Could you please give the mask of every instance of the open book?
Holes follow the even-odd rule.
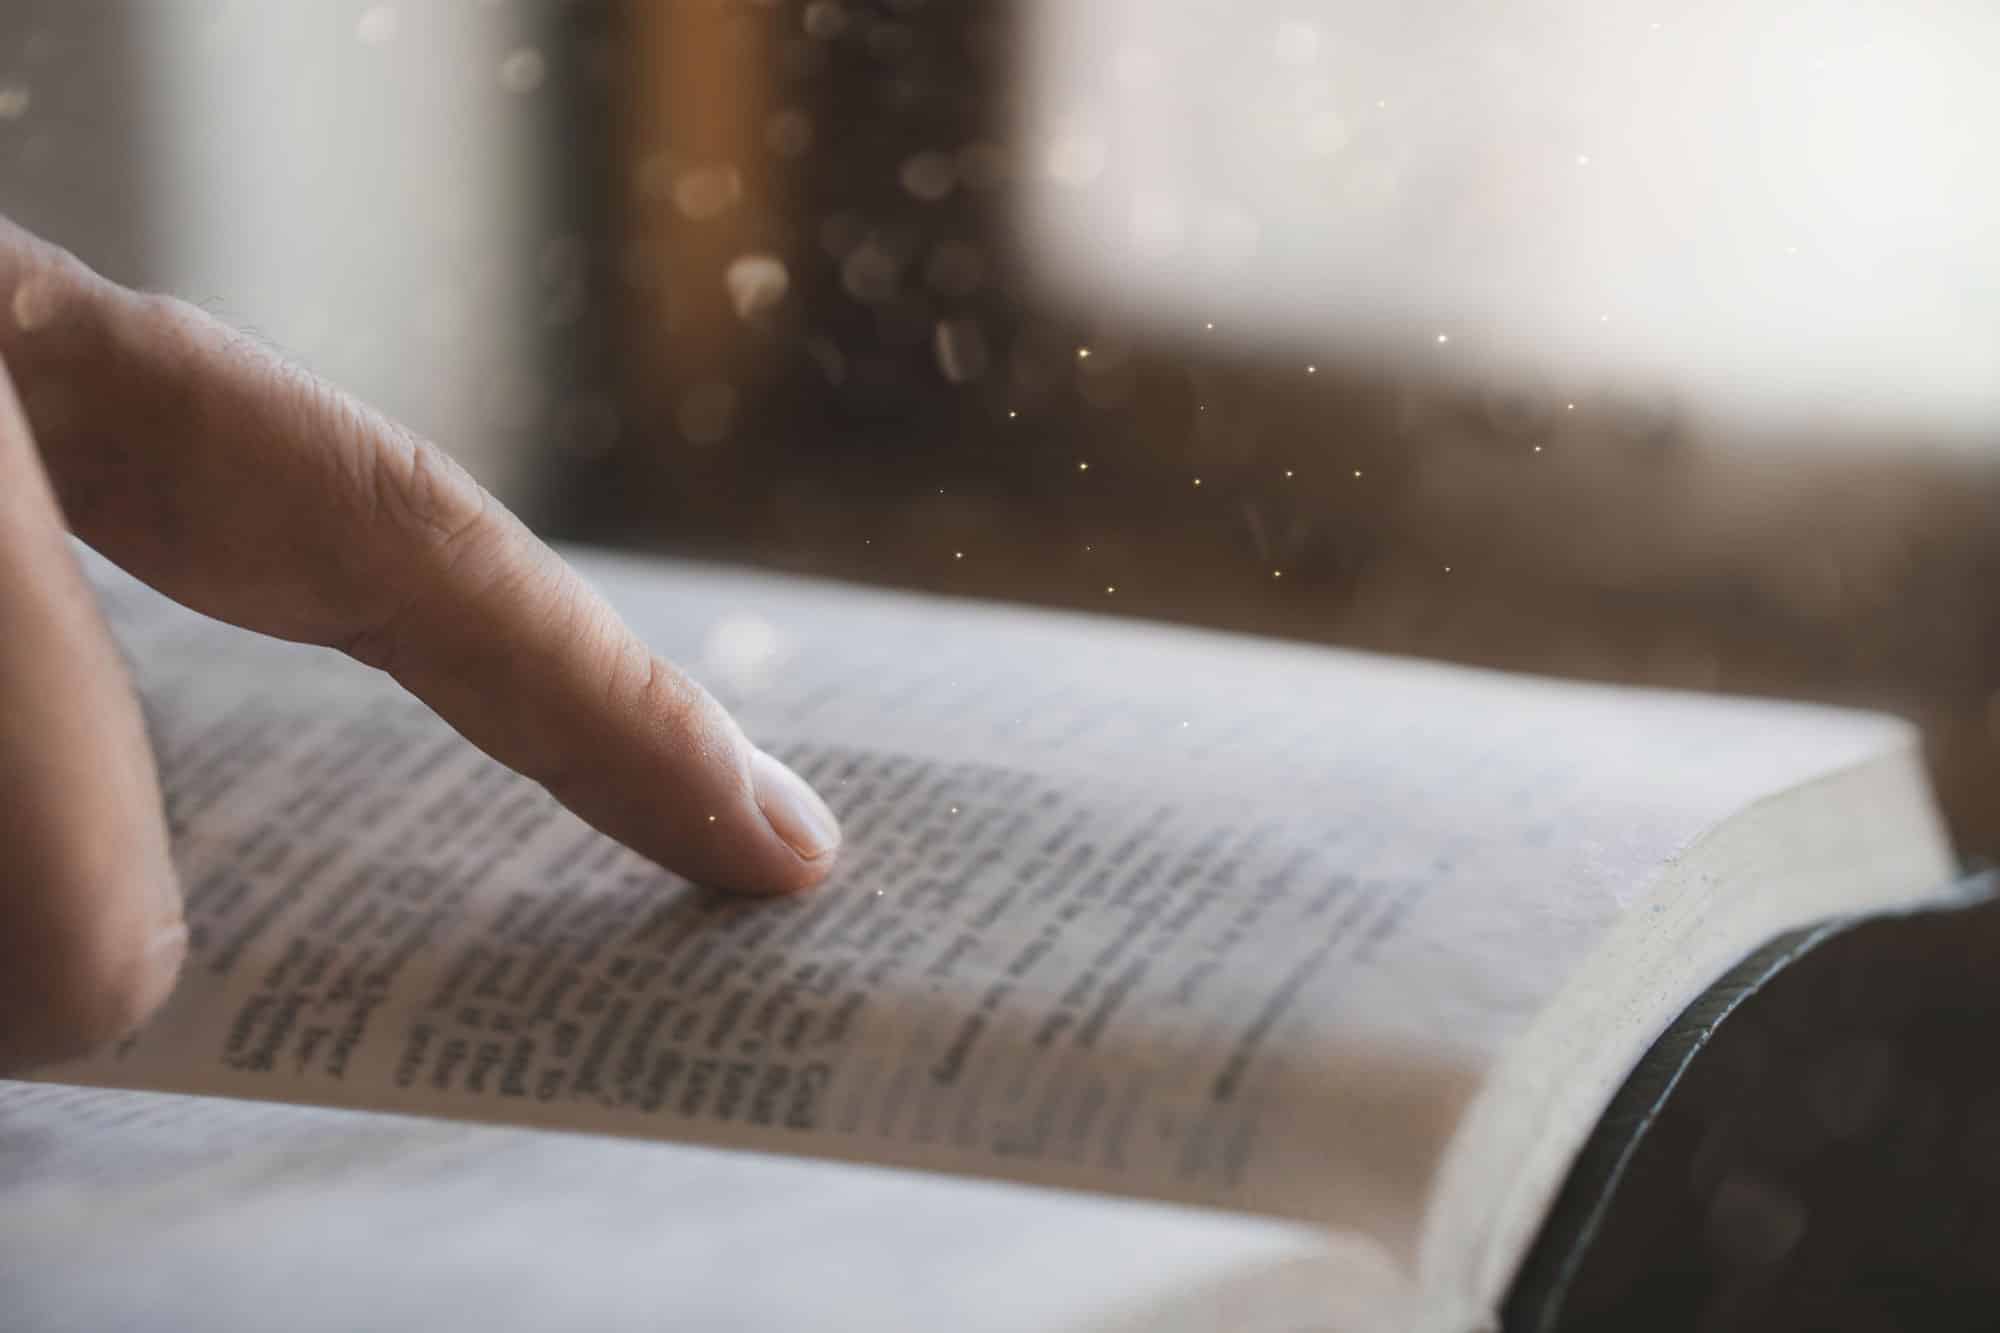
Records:
[[[1891,720],[1810,707],[1574,685],[1073,615],[993,608],[727,571],[577,554],[579,566],[655,647],[685,664],[839,811],[848,837],[832,881],[799,900],[751,902],[701,892],[620,849],[466,744],[380,675],[333,656],[216,626],[94,565],[154,728],[193,940],[184,982],[159,1020],[121,1048],[0,1090],[0,1263],[55,1310],[61,1274],[95,1263],[171,1265],[144,1293],[153,1314],[205,1279],[288,1293],[306,1327],[381,1324],[384,1310],[505,1328],[556,1322],[690,1326],[1488,1329],[1570,1163],[1630,1067],[1693,996],[1759,944],[1806,921],[1920,903],[1954,871],[1908,727]]]

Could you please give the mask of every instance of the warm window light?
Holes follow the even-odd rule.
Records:
[[[1592,381],[1726,407],[1790,414],[1837,402],[1844,418],[1880,414],[1986,427],[2000,421],[2000,174],[1984,169],[2000,111],[2000,35],[1991,0],[1914,0],[1898,5],[1820,5],[1801,23],[1790,0],[1748,0],[1686,8],[1662,25],[1656,0],[1553,0],[1541,9],[1422,0],[1244,0],[1227,7],[1134,0],[1035,0],[1028,8],[1019,131],[1030,150],[1019,203],[1027,260],[1049,290],[1085,318],[1143,329],[1216,331],[1276,357],[1286,349],[1450,347],[1451,373],[1532,382]]]

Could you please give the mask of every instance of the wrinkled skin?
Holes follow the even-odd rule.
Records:
[[[756,893],[789,893],[811,887],[831,868],[839,833],[830,813],[793,774],[754,748],[710,695],[639,642],[602,600],[442,452],[186,304],[120,288],[0,218],[0,1072],[76,1054],[133,1030],[169,995],[187,942],[154,766],[130,684],[64,533],[74,534],[160,591],[206,614],[264,633],[339,650],[390,674],[481,749],[537,781],[598,829],[699,882]]]

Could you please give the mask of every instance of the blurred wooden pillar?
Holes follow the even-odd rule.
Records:
[[[616,116],[620,175],[616,220],[622,280],[620,366],[627,404],[645,421],[671,424],[671,432],[641,431],[627,445],[656,452],[640,468],[675,467],[667,451],[714,449],[733,435],[745,402],[768,372],[769,343],[757,334],[758,322],[785,297],[792,257],[779,225],[783,173],[772,170],[764,139],[777,99],[776,15],[753,6],[698,0],[624,0],[622,18],[627,66]]]

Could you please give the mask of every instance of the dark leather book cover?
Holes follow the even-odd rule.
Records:
[[[1970,875],[1944,905],[1907,914],[1830,922],[1773,940],[1721,978],[1659,1038],[1622,1088],[1575,1163],[1502,1312],[1506,1333],[1701,1333],[2000,1329],[2000,1044],[2000,874]]]

